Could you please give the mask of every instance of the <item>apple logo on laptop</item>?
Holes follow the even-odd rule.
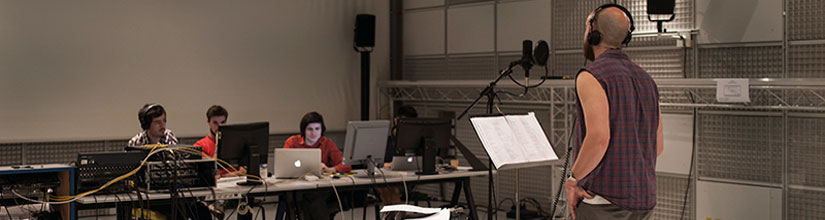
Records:
[[[300,168],[301,166],[301,162],[300,160],[296,160],[294,163],[294,165],[296,168]]]

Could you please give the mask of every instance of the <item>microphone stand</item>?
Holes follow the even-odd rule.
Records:
[[[495,89],[496,85],[500,80],[506,76],[510,75],[512,72],[512,68],[519,64],[519,61],[515,61],[510,63],[507,68],[501,71],[496,79],[490,83],[468,107],[456,118],[457,122],[459,120],[468,113],[470,109],[471,109],[485,96],[487,96],[487,114],[492,116],[493,112],[494,102],[496,95]],[[492,201],[493,195],[493,169],[495,168],[492,161],[488,158],[489,163],[488,176],[488,208],[487,219],[492,220],[493,218],[492,214],[494,209],[496,209],[496,213],[498,207],[494,207],[493,200]]]

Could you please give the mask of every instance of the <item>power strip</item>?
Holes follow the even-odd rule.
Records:
[[[215,193],[214,195],[210,194],[206,196],[204,200],[208,201],[223,200],[228,200],[239,199],[241,198],[241,194],[239,193]]]

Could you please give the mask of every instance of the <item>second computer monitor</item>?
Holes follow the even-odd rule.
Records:
[[[397,125],[396,138],[396,147],[398,152],[413,153],[417,155],[422,155],[425,149],[425,145],[429,144],[433,148],[439,149],[448,147],[450,143],[449,141],[452,134],[452,123],[451,119],[437,118],[400,118]]]
[[[344,150],[343,155],[345,164],[352,165],[364,164],[369,165],[368,163],[383,163],[387,144],[387,139],[389,134],[390,122],[386,120],[376,120],[372,121],[352,121],[348,122]]]
[[[259,165],[267,163],[269,148],[269,122],[258,122],[256,123],[222,125],[218,128],[217,139],[217,157],[228,162],[234,166],[247,166],[247,173],[254,175],[259,175]],[[253,184],[251,181],[247,183]]]

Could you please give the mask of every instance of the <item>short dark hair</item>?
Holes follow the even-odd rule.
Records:
[[[417,112],[413,106],[405,105],[404,106],[400,106],[397,111],[396,117],[416,118],[418,117],[418,113]]]
[[[322,127],[322,137],[324,134],[326,129],[325,124],[323,120],[323,118],[320,113],[314,112],[309,112],[304,115],[300,123],[300,133],[302,137],[305,137],[305,131],[307,126],[311,123],[320,123]]]
[[[166,113],[164,107],[157,103],[148,103],[143,106],[138,112],[138,116],[141,128],[145,130],[149,129],[153,119],[161,116]]]
[[[226,109],[219,105],[213,105],[207,110],[206,114],[207,120],[211,119],[212,117],[219,116],[224,116],[228,117],[228,113]]]

